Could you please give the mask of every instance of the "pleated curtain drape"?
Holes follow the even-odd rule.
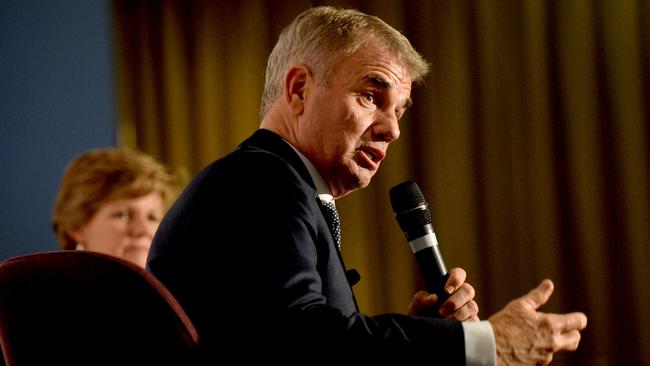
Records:
[[[409,178],[416,181],[429,201],[437,234],[448,267],[466,268],[484,319],[548,277],[556,282],[555,294],[541,310],[551,312],[584,311],[590,319],[578,352],[556,354],[555,365],[650,365],[650,200],[649,189],[650,51],[650,2],[646,0],[590,1],[483,0],[479,1],[430,0],[328,1],[328,5],[349,6],[376,15],[403,32],[432,64],[431,74],[413,92],[414,105],[401,123],[402,137],[392,145],[381,169],[369,187],[337,201],[344,234],[342,251],[348,267],[358,269],[363,280],[354,289],[361,309],[368,314],[404,311],[415,291],[424,288],[413,258],[393,216],[388,197],[388,188]],[[300,12],[323,1],[152,1],[113,0],[118,111],[121,143],[151,153],[189,177],[214,160],[226,154],[258,127],[266,59],[281,29]]]

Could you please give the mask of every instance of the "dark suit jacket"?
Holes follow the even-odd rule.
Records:
[[[166,215],[155,236],[147,266],[176,296],[197,328],[204,358],[214,360],[231,355],[255,359],[304,360],[299,353],[322,359],[348,352],[365,360],[371,355],[397,354],[403,351],[410,355],[423,354],[446,365],[464,365],[463,331],[459,322],[390,314],[371,317],[359,313],[345,274],[345,268],[323,215],[313,182],[304,164],[290,146],[274,133],[260,129],[230,154],[206,167],[189,185]],[[236,351],[245,345],[249,352]]]

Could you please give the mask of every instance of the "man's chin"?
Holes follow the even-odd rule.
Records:
[[[374,174],[366,171],[365,174],[359,174],[351,175],[346,182],[345,186],[339,188],[339,192],[333,192],[335,198],[340,198],[359,189],[365,188],[369,185]]]
[[[374,170],[362,169],[359,175],[357,175],[357,189],[361,188],[365,188],[370,184],[372,179],[377,171],[378,170]]]

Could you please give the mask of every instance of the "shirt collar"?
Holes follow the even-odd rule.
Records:
[[[328,185],[322,176],[310,160],[291,144],[288,141],[284,140],[287,144],[293,148],[300,158],[305,165],[311,177],[314,182],[317,194],[322,203],[327,203],[334,200],[333,196],[330,189]]]

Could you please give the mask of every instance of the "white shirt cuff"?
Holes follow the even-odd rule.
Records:
[[[464,337],[466,361],[466,366],[496,366],[496,345],[493,330],[488,320],[477,322],[463,322]]]

